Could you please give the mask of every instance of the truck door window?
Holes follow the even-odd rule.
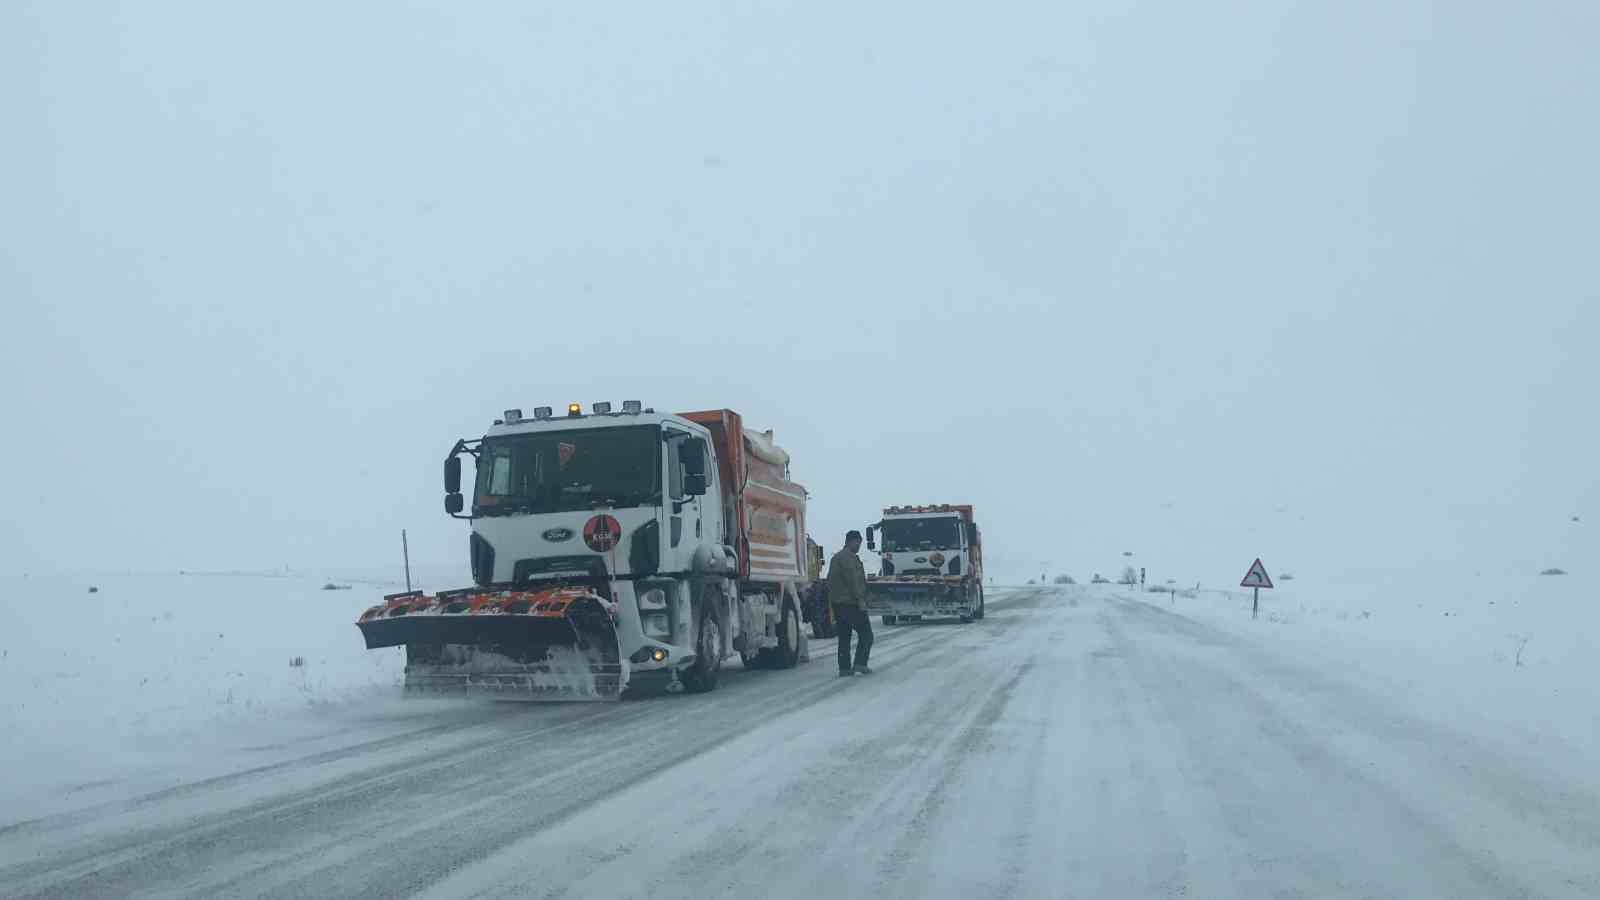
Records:
[[[668,484],[669,496],[674,499],[680,499],[684,497],[684,480],[685,472],[681,456],[681,448],[687,435],[681,432],[668,430],[667,434],[669,450],[668,463]]]
[[[511,473],[511,454],[509,448],[496,448],[490,455],[490,469],[488,481],[488,493],[496,495],[507,495],[511,493],[510,477]]]

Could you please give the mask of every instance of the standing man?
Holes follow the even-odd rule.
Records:
[[[864,608],[866,588],[864,569],[858,553],[863,538],[859,531],[851,530],[846,535],[844,547],[831,558],[827,580],[828,601],[833,608],[838,636],[838,661],[840,677],[872,674],[867,664],[873,640],[873,632]],[[851,640],[852,630],[859,636],[853,666],[851,658]]]

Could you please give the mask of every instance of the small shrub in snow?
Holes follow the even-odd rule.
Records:
[[[98,586],[90,586],[88,589],[88,593],[98,593]]]
[[[1280,573],[1279,579],[1283,581],[1289,581],[1294,580],[1294,575],[1290,573]]]
[[[1133,585],[1138,583],[1138,571],[1131,566],[1124,569],[1119,582],[1124,585]]]
[[[1025,583],[1029,586],[1031,586],[1035,585],[1035,582],[1032,578]]]
[[[351,589],[351,585],[341,585],[330,582],[323,585],[322,590],[327,591],[347,590]]]
[[[1097,573],[1092,577],[1092,583],[1097,584],[1106,584],[1110,583],[1109,579],[1104,578],[1101,574]]]
[[[1565,571],[1559,568],[1548,568],[1540,572],[1540,575],[1544,576],[1554,576],[1567,574]]]
[[[1531,639],[1531,634],[1510,634],[1510,639],[1517,643],[1517,648],[1514,661],[1515,667],[1523,667],[1522,655],[1527,644]]]
[[[292,668],[305,668],[305,659],[301,656],[294,656],[289,662],[289,666]]]
[[[1057,575],[1053,582],[1058,585],[1075,585],[1076,583],[1074,579],[1069,575]]]

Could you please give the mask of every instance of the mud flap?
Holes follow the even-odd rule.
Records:
[[[537,592],[509,591],[485,593],[451,592],[435,597],[401,598],[372,609],[357,623],[369,649],[394,646],[407,647],[406,693],[478,694],[520,700],[618,700],[628,681],[628,661],[621,659],[610,605],[588,591],[568,588]]]

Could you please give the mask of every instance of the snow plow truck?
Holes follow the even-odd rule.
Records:
[[[881,520],[865,530],[868,549],[878,549],[877,539],[882,539],[880,574],[867,576],[866,614],[881,615],[884,625],[933,617],[955,617],[964,623],[985,617],[981,539],[971,505],[896,506],[885,509]]]
[[[479,439],[457,441],[444,462],[445,511],[468,522],[472,586],[429,595],[419,591],[389,595],[361,615],[357,624],[369,649],[404,646],[406,692],[468,692],[522,699],[617,699],[634,679],[660,678],[667,690],[710,691],[716,687],[723,663],[737,653],[749,667],[792,668],[808,655],[800,614],[808,579],[804,489],[790,480],[788,456],[767,432],[747,431],[739,414],[726,409],[665,415],[629,400],[615,413],[610,404],[535,409],[532,419],[510,409]],[[461,487],[462,456],[472,457],[476,470],[468,504]]]

